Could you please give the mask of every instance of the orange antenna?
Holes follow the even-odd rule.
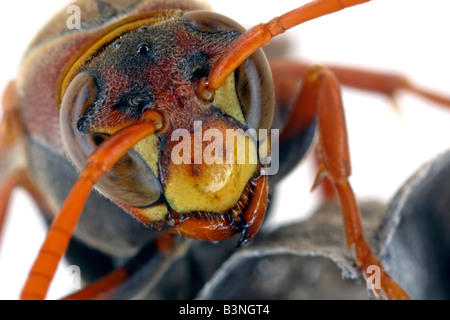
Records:
[[[371,0],[315,0],[272,20],[267,23],[258,25],[249,30],[237,39],[224,53],[214,66],[208,80],[204,85],[210,90],[216,90],[221,87],[224,82],[233,71],[255,52],[270,42],[273,37],[283,33],[287,30],[304,22],[312,20],[322,16],[342,10],[346,8],[370,1]]]
[[[146,137],[153,134],[163,126],[163,119],[161,115],[155,111],[149,110],[144,113],[143,120],[122,129],[111,136],[100,145],[87,160],[84,170],[80,173],[79,178],[66,199],[60,212],[53,222],[34,264],[30,272],[26,283],[22,292],[21,299],[44,299],[59,262],[66,251],[69,242],[87,199],[93,187],[103,174],[110,170],[113,165],[123,156],[137,143]]]

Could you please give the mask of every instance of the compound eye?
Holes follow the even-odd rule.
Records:
[[[71,82],[64,95],[61,106],[60,115],[60,126],[64,143],[69,154],[73,162],[80,171],[82,169],[89,154],[93,152],[96,146],[102,142],[105,138],[105,136],[81,134],[82,128],[80,128],[80,119],[89,107],[93,105],[97,99],[98,89],[94,80],[86,71],[77,75]]]
[[[247,122],[247,127],[255,129],[263,129],[270,130],[273,117],[275,100],[274,99],[274,89],[272,76],[269,64],[262,50],[258,50],[238,67],[235,72],[235,83],[236,91],[245,118]]]
[[[98,100],[99,90],[95,80],[88,72],[82,72],[74,78],[65,92],[60,111],[60,125],[63,139],[67,152],[78,170],[82,170],[87,159],[109,135],[101,132],[90,132],[88,123],[93,120],[88,117],[95,117],[95,113],[86,111],[94,107]],[[108,198],[136,207],[145,207],[156,203],[161,197],[162,189],[158,180],[146,162],[137,151],[131,150],[117,162],[111,170],[104,175],[96,185],[97,189]],[[157,154],[157,137],[153,136],[140,142],[140,148]]]

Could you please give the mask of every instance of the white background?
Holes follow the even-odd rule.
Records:
[[[438,91],[450,93],[450,2],[446,0],[377,0],[309,23],[281,35],[293,43],[289,56],[325,64],[331,62],[398,72],[406,75],[420,84]],[[375,198],[387,201],[410,175],[422,164],[450,146],[450,112],[438,108],[433,104],[408,94],[400,94],[397,101],[401,109],[401,114],[396,113],[386,98],[353,90],[343,90],[350,140],[353,169],[352,184],[359,198]],[[24,279],[44,237],[36,209],[22,192],[16,192],[14,197],[0,250],[0,299],[16,299],[23,284]],[[35,33],[61,5],[61,0],[32,1],[28,0],[0,1],[1,60],[0,88],[4,88],[8,80],[14,76],[22,54]],[[308,214],[316,203],[317,195],[308,193],[314,174],[312,165],[307,161],[278,187],[275,212],[279,222]],[[228,16],[248,27],[268,20],[308,1],[231,0],[223,1],[209,1],[217,11]],[[59,298],[72,285],[62,267],[48,298]]]

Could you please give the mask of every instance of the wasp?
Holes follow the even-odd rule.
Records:
[[[263,221],[267,206],[269,177],[263,173],[269,166],[258,148],[263,146],[269,149],[277,147],[270,138],[256,135],[246,136],[239,133],[249,129],[279,129],[280,171],[274,180],[278,180],[301,160],[312,143],[317,132],[319,163],[316,187],[323,179],[332,186],[341,202],[349,246],[355,246],[356,259],[364,270],[371,265],[381,266],[365,240],[354,195],[348,180],[351,170],[346,128],[339,83],[391,96],[397,90],[407,90],[444,104],[449,101],[408,82],[401,76],[342,67],[325,67],[277,60],[269,64],[260,49],[287,30],[308,21],[367,2],[356,1],[314,1],[247,31],[234,21],[211,12],[202,3],[181,1],[78,1],[74,3],[83,12],[80,29],[67,28],[67,12],[60,13],[38,35],[27,51],[17,77],[8,87],[4,95],[2,128],[3,206],[14,187],[22,186],[32,195],[49,221],[55,219],[24,289],[22,298],[43,298],[60,257],[65,251],[85,202],[88,201],[74,236],[86,245],[111,255],[128,255],[156,237],[145,226],[200,240],[220,241],[238,234],[238,245],[242,246],[256,235]],[[239,151],[258,156],[256,164],[247,158],[243,163],[209,164],[195,161],[196,149],[203,156],[210,145],[195,145],[196,135],[200,130],[195,123],[205,124],[204,131],[213,130],[215,141],[228,130],[237,132],[244,142],[243,150],[225,143],[215,144],[213,159],[221,151],[236,156]],[[406,293],[383,271],[383,291],[389,298],[407,298]],[[178,129],[187,132],[181,145],[174,137]],[[179,155],[189,163],[175,163],[172,156]],[[87,199],[94,184],[101,195],[94,193]]]

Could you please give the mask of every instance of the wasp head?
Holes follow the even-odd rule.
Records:
[[[141,141],[102,178],[95,188],[145,224],[159,228],[173,228],[180,233],[195,238],[213,240],[229,237],[245,224],[241,214],[250,204],[255,187],[253,182],[259,175],[258,147],[262,142],[257,130],[270,128],[273,109],[273,88],[268,64],[262,52],[257,52],[232,73],[220,88],[206,96],[198,93],[199,83],[207,79],[213,66],[224,51],[245,29],[227,18],[210,12],[184,12],[175,11],[121,23],[104,34],[79,57],[62,80],[66,85],[61,106],[61,127],[68,154],[77,168],[82,168],[87,157],[109,136],[140,119],[146,110],[157,110],[165,120],[163,128],[153,135]],[[216,228],[215,232],[186,231],[187,220],[201,222],[206,229]]]

